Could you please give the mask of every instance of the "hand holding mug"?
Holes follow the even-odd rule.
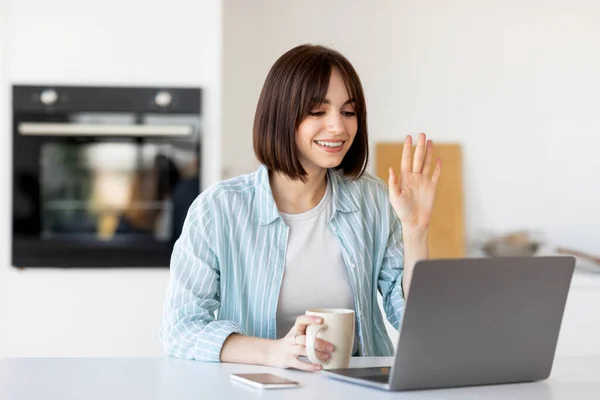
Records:
[[[308,358],[313,364],[322,364],[324,369],[331,369],[348,368],[353,350],[355,326],[355,314],[354,310],[346,309],[310,309],[306,311],[307,316],[319,317],[324,321],[320,324],[311,324],[306,327],[306,350]],[[337,350],[327,359],[323,359],[319,353],[319,346],[322,341],[326,341],[333,344]]]
[[[317,357],[316,361],[312,360],[312,363],[307,363],[298,359],[299,356],[307,356],[306,341],[306,331],[308,326],[318,326],[324,321],[321,317],[315,316],[304,315],[297,317],[295,324],[287,335],[281,339],[275,341],[270,356],[270,365],[282,368],[294,368],[306,371],[319,371],[322,367],[319,361],[325,362],[331,358],[331,352],[335,350],[333,345],[325,340],[319,339],[313,340],[312,345],[312,349],[313,355]]]

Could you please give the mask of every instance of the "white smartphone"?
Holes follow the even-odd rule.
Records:
[[[267,373],[249,373],[247,374],[232,374],[231,379],[257,388],[266,389],[291,388],[299,386],[298,382]]]

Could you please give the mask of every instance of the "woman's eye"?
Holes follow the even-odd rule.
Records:
[[[346,117],[351,117],[356,116],[356,112],[352,111],[343,111],[342,114]]]
[[[315,117],[320,117],[325,115],[325,112],[323,111],[313,111],[308,113],[310,114],[308,115]]]

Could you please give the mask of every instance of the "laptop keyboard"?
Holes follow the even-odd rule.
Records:
[[[379,383],[388,383],[390,375],[389,376],[390,368],[385,366],[384,368],[378,367],[370,367],[368,368],[344,369],[331,370],[330,372],[334,372],[338,374],[360,379],[366,380]]]
[[[376,375],[360,377],[360,378],[365,380],[372,381],[380,383],[388,383],[389,381],[389,375],[379,374],[381,375]]]

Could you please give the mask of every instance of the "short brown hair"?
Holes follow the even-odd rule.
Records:
[[[323,102],[327,94],[332,68],[338,68],[350,97],[355,100],[354,104],[358,124],[356,136],[350,148],[337,169],[342,169],[345,175],[355,179],[362,175],[368,162],[368,144],[366,104],[362,85],[357,73],[349,61],[337,51],[323,46],[306,44],[298,46],[286,52],[275,62],[268,74],[259,97],[253,128],[253,144],[255,153],[259,161],[266,165],[268,169],[284,173],[291,179],[306,180],[306,172],[299,161],[295,141],[295,134],[299,125],[309,114],[315,106]]]

